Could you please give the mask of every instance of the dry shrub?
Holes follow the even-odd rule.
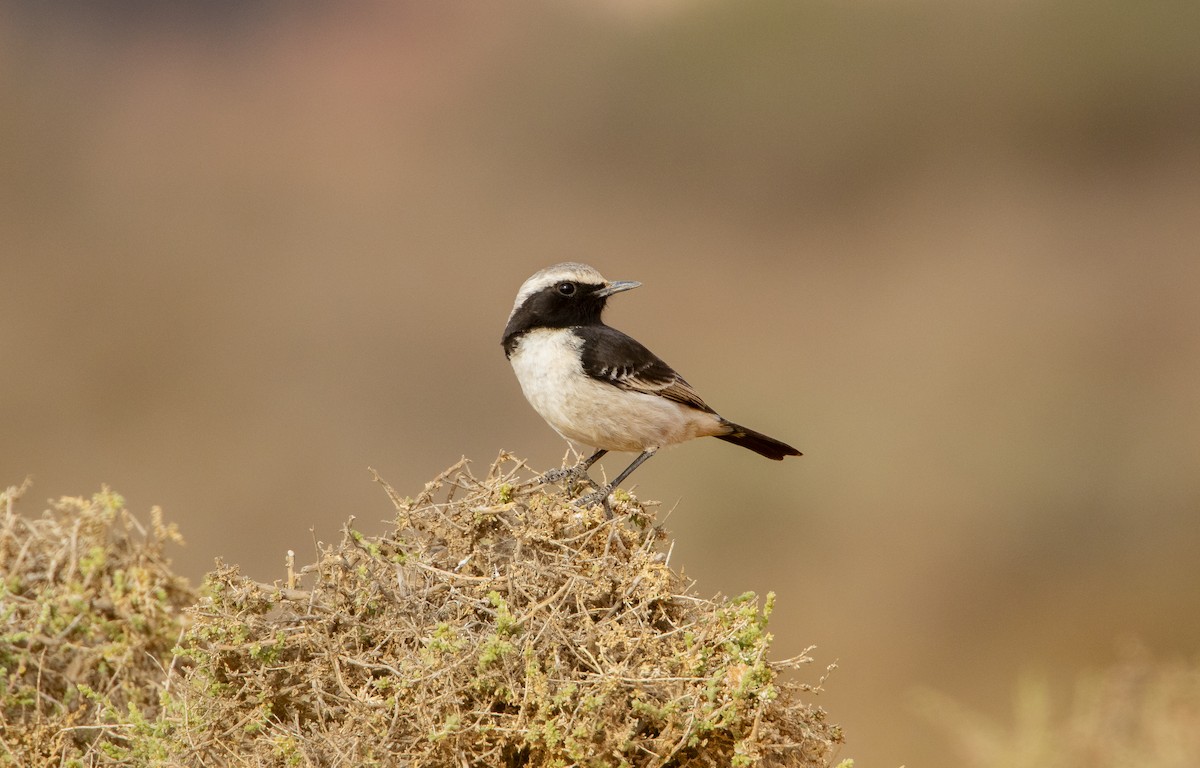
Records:
[[[808,655],[772,662],[766,626],[774,596],[705,600],[672,568],[650,506],[619,492],[614,517],[576,507],[561,489],[537,484],[521,462],[503,455],[481,479],[462,462],[435,479],[417,499],[401,499],[385,484],[397,510],[395,530],[375,539],[347,526],[339,544],[319,546],[317,560],[275,585],[258,584],[224,565],[208,576],[201,600],[171,570],[162,549],[180,536],[154,509],[147,530],[107,488],[90,499],[63,498],[38,518],[21,517],[13,507],[26,485],[0,494],[0,765],[37,766],[151,765],[666,766],[827,766],[842,735],[808,699],[819,687],[780,681],[779,669],[810,663]]]
[[[131,745],[139,724],[153,722],[160,713],[160,695],[173,660],[172,651],[180,638],[182,609],[195,603],[195,595],[171,569],[163,553],[165,542],[180,540],[174,526],[164,526],[158,509],[152,511],[149,531],[127,511],[120,496],[106,489],[90,498],[63,498],[37,518],[29,519],[15,512],[16,503],[29,484],[0,492],[0,765],[91,765],[137,754]]]
[[[186,764],[488,766],[827,766],[842,735],[808,699],[817,687],[781,682],[777,670],[810,662],[807,656],[775,663],[767,657],[771,636],[765,629],[773,598],[702,599],[669,563],[650,509],[622,493],[611,521],[598,510],[579,510],[559,488],[529,482],[523,464],[503,455],[481,479],[462,461],[431,482],[417,499],[402,499],[384,484],[397,509],[395,530],[380,538],[367,537],[348,525],[339,544],[321,546],[316,563],[292,573],[282,585],[259,585],[226,566],[211,574],[184,644],[192,665],[173,718],[180,731],[170,745],[172,759]]]

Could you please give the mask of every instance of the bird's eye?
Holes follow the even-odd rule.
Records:
[[[564,296],[571,296],[575,294],[576,290],[576,285],[571,282],[563,282],[558,285],[557,288],[558,293]]]

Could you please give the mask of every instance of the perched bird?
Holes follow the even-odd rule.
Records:
[[[609,296],[640,286],[634,281],[607,281],[596,269],[580,263],[561,263],[534,273],[519,289],[501,342],[528,401],[555,431],[570,442],[596,449],[589,458],[571,468],[547,474],[550,479],[582,475],[607,451],[640,452],[636,459],[608,485],[585,499],[585,503],[603,502],[608,512],[608,494],[660,448],[709,435],[745,447],[775,461],[801,453],[792,446],[724,419],[712,409],[678,373],[639,342],[602,322],[601,316]]]

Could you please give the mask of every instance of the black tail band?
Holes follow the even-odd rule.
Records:
[[[787,444],[763,434],[736,424],[728,423],[731,430],[728,434],[718,435],[719,439],[741,446],[773,460],[781,460],[786,456],[801,456],[801,452]]]

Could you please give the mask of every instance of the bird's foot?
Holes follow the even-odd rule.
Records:
[[[569,478],[575,479],[581,472],[577,465],[572,467],[568,467],[548,470],[541,475],[540,481],[543,483],[554,483]]]
[[[584,508],[601,505],[605,513],[606,518],[612,519],[613,514],[609,499],[613,488],[610,484],[594,492],[575,499],[573,503]]]
[[[587,468],[582,463],[571,467],[548,470],[541,476],[540,483],[556,483],[564,480],[568,480],[566,488],[570,492],[574,492],[580,485],[585,484],[594,488],[598,487],[594,480],[587,474]]]
[[[587,458],[579,461],[573,466],[550,470],[544,473],[541,478],[542,482],[557,482],[563,479],[570,479],[572,487],[581,478],[593,487],[598,487],[587,474],[587,470],[600,458],[608,452],[603,449],[599,449]]]

